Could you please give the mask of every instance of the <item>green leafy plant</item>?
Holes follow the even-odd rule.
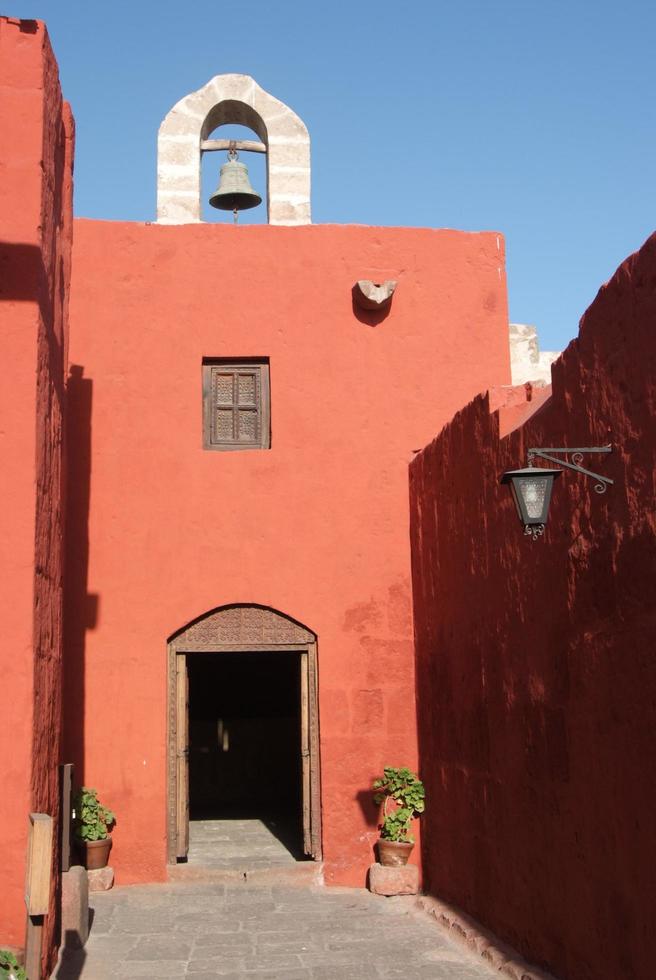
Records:
[[[99,802],[97,790],[87,787],[81,787],[74,799],[75,821],[75,836],[81,841],[96,841],[106,839],[112,826],[116,821],[114,813]]]
[[[0,980],[27,980],[27,974],[14,955],[9,950],[0,949]]]
[[[425,811],[425,790],[423,784],[416,774],[407,768],[384,767],[384,776],[374,780],[373,787],[375,794],[374,799],[377,804],[383,804],[383,819],[379,827],[382,839],[398,842],[415,843],[410,833],[411,820]]]

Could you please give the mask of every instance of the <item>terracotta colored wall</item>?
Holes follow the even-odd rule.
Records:
[[[72,231],[71,184],[73,124],[69,108],[62,101],[56,65],[44,24],[0,18],[0,128],[3,134],[2,180],[0,184],[0,274],[1,358],[7,375],[0,389],[0,415],[2,422],[0,481],[0,538],[3,544],[3,587],[0,597],[0,612],[5,636],[0,653],[0,668],[3,678],[3,721],[0,731],[0,779],[4,788],[0,802],[0,866],[4,870],[0,897],[0,941],[22,944],[25,921],[23,890],[28,812],[48,812],[58,821],[58,767],[60,760],[61,719],[63,420],[67,302]],[[56,928],[55,897],[58,879],[55,873],[44,941],[45,960],[50,961]]]
[[[503,245],[498,235],[405,229],[320,226],[297,228],[217,225],[159,226],[76,221],[71,311],[70,546],[67,744],[87,782],[96,787],[119,814],[112,860],[120,882],[160,879],[165,876],[166,639],[190,620],[224,603],[260,603],[290,615],[318,633],[326,880],[361,885],[377,834],[369,790],[371,779],[385,763],[415,764],[416,750],[406,467],[413,454],[456,408],[487,384],[510,380]],[[271,367],[272,448],[267,451],[203,452],[201,424],[201,361],[204,356],[269,356]],[[389,316],[381,321],[353,312],[351,288],[357,278],[396,278],[400,281]]]
[[[649,980],[654,974],[651,946],[656,893],[653,870],[656,861],[654,767],[656,718],[654,485],[656,382],[656,235],[622,265],[585,314],[579,336],[553,368],[553,397],[521,428],[499,442],[498,419],[482,396],[461,412],[411,464],[412,547],[420,757],[429,802],[423,826],[424,878],[431,892],[458,905],[564,980]],[[610,442],[617,448],[612,457],[589,457],[587,465],[615,479],[615,486],[601,497],[584,477],[565,473],[556,484],[545,540],[534,543],[524,537],[507,488],[498,486],[499,474],[524,463],[527,446],[600,445]]]

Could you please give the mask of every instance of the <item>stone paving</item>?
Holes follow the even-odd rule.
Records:
[[[189,845],[188,864],[193,867],[233,869],[247,868],[251,870],[256,868],[295,864],[296,860],[287,843],[290,834],[282,820],[250,818],[252,819],[189,820]]]
[[[90,896],[94,912],[91,934],[86,949],[66,952],[52,977],[61,980],[127,980],[133,978],[193,978],[197,980],[249,978],[278,978],[282,980],[359,980],[386,978],[449,980],[483,980],[499,974],[464,947],[455,944],[437,924],[416,910],[414,898],[381,898],[357,889],[267,886],[244,883],[229,884],[176,882],[158,885],[126,886]]]

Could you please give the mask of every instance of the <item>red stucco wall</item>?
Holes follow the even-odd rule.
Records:
[[[71,188],[73,124],[69,108],[62,101],[56,64],[43,24],[0,18],[0,128],[3,134],[0,191],[0,358],[7,374],[0,390],[1,437],[0,442],[0,539],[3,545],[3,587],[0,593],[0,612],[4,633],[0,662],[3,679],[3,721],[0,731],[0,780],[4,789],[0,798],[0,866],[3,870],[0,894],[0,942],[22,944],[25,922],[23,894],[28,812],[49,812],[59,824],[58,774],[61,728],[63,417],[67,305],[72,231]],[[55,895],[58,884],[56,847],[50,913],[47,917],[43,947],[46,968],[51,965],[56,930]]]
[[[76,221],[71,309],[70,502],[67,710],[67,745],[80,771],[119,814],[112,860],[120,883],[165,877],[166,639],[190,620],[224,603],[260,603],[292,616],[318,634],[324,849],[327,881],[362,885],[377,834],[369,784],[384,764],[416,764],[407,489],[408,460],[457,408],[487,384],[508,382],[509,364],[503,244],[498,235],[407,229],[319,226],[295,228],[217,225],[163,226]],[[264,451],[203,452],[201,422],[201,361],[204,356],[269,356],[271,368],[272,449]],[[351,289],[357,278],[399,278],[389,316],[381,320],[354,313]]]
[[[498,419],[481,396],[459,414],[411,465],[412,545],[420,758],[428,799],[423,826],[424,879],[431,892],[458,905],[564,980],[649,980],[655,975],[651,950],[656,892],[654,883],[656,795],[653,786],[656,720],[654,483],[656,383],[656,235],[603,286],[581,323],[580,334],[553,368],[553,397],[521,428],[499,442]],[[616,447],[612,457],[589,457],[586,465],[615,479],[615,486],[601,497],[583,477],[566,473],[557,481],[544,540],[534,543],[524,537],[507,488],[498,485],[501,472],[524,464],[527,446],[602,445],[610,442]]]

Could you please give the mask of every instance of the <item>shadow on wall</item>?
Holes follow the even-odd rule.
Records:
[[[98,620],[99,596],[88,592],[89,533],[88,527],[90,492],[93,381],[83,376],[84,367],[71,364],[67,388],[67,467],[64,638],[64,745],[65,761],[74,761],[76,785],[84,785],[85,660],[86,632],[95,628]]]
[[[41,248],[35,245],[0,241],[0,301],[39,301],[42,294],[41,285],[46,280]]]
[[[372,788],[359,790],[356,795],[355,798],[360,806],[362,813],[367,825],[375,829],[378,827],[380,816],[380,807],[374,801],[374,793]],[[371,776],[370,784],[372,784],[377,775]]]

